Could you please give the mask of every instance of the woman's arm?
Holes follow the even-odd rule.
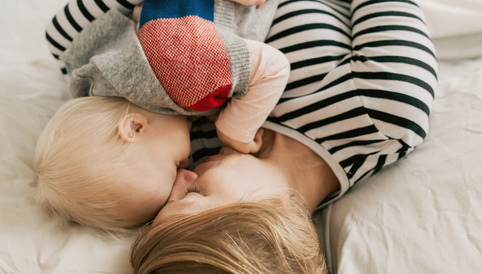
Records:
[[[67,74],[65,64],[59,60],[61,54],[69,48],[72,42],[85,27],[101,15],[114,8],[125,14],[131,13],[135,6],[143,2],[143,0],[72,0],[61,10],[56,14],[48,25],[46,31],[46,38],[48,47],[54,57],[58,62],[60,68],[63,74]]]

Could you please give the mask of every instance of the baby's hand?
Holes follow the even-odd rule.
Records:
[[[250,5],[256,5],[256,8],[260,8],[266,1],[267,0],[232,0],[243,5],[249,6]]]
[[[223,144],[236,150],[239,152],[247,154],[250,153],[257,153],[261,147],[262,143],[263,129],[258,129],[258,130],[252,142],[245,143],[232,139],[223,133],[219,130],[217,130],[217,134],[219,138],[222,142]]]

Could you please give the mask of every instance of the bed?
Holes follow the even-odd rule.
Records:
[[[482,267],[482,144],[482,0],[420,0],[440,59],[439,86],[430,122],[431,129],[425,142],[405,158],[383,170],[371,178],[356,186],[343,198],[321,211],[314,218],[331,273],[479,273]],[[66,85],[44,42],[44,28],[55,12],[65,4],[67,0],[4,0],[0,18],[0,244],[0,273],[133,273],[129,263],[129,251],[133,236],[125,236],[114,238],[101,238],[84,229],[76,228],[65,231],[52,219],[38,209],[29,199],[30,185],[34,179],[33,154],[37,138],[43,127],[59,106],[69,98]]]

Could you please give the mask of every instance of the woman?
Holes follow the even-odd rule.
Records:
[[[420,8],[414,2],[407,0],[378,1],[374,0],[336,1],[330,0],[308,1],[291,1],[281,1],[267,41],[286,54],[291,64],[290,81],[282,98],[258,135],[262,136],[263,144],[259,152],[253,155],[246,155],[224,148],[216,155],[204,159],[205,154],[216,150],[219,143],[205,136],[215,136],[209,124],[197,124],[192,135],[193,160],[197,163],[203,160],[193,171],[179,170],[169,201],[156,218],[150,231],[140,237],[133,247],[132,262],[137,273],[202,269],[206,272],[255,273],[315,273],[325,271],[310,216],[314,211],[339,198],[354,184],[363,180],[407,154],[425,138],[428,128],[428,118],[437,80],[437,66],[433,48]]]

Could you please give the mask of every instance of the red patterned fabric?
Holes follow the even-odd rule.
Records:
[[[219,107],[226,102],[232,85],[228,56],[223,42],[215,27],[214,23],[196,16],[187,16],[181,18],[152,20],[143,25],[138,34],[139,39],[148,60],[156,76],[172,100],[182,107],[199,111],[204,111]]]

